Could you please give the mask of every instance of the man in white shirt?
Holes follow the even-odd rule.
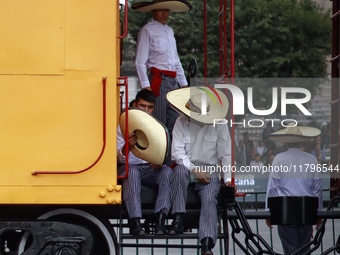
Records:
[[[138,35],[135,64],[141,87],[147,89],[152,90],[157,97],[156,102],[154,116],[167,127],[171,135],[173,127],[178,115],[168,104],[166,98],[167,92],[188,85],[181,62],[178,56],[176,42],[172,28],[166,25],[170,12],[184,12],[191,9],[191,4],[185,0],[159,0],[150,2],[139,2],[132,5],[132,9],[142,12],[151,12],[153,17],[150,22],[142,27]]]
[[[228,127],[225,123],[221,124],[213,125],[214,120],[220,120],[225,119],[228,111],[228,101],[225,95],[221,91],[207,87],[191,87],[176,90],[168,93],[167,98],[171,106],[175,108],[181,115],[177,120],[173,130],[172,153],[172,158],[176,164],[173,174],[173,179],[171,183],[171,198],[173,206],[171,213],[175,216],[169,234],[179,234],[183,232],[183,228],[182,217],[186,211],[187,191],[190,180],[195,181],[195,188],[201,200],[201,207],[198,237],[202,245],[201,255],[213,255],[212,250],[216,243],[218,231],[217,198],[221,186],[220,176],[222,171],[225,185],[231,185],[231,140]],[[201,98],[206,98],[203,103]],[[206,114],[201,113],[206,110]],[[203,108],[205,104],[207,108]]]
[[[126,146],[128,146],[129,154],[129,172],[128,177],[123,179],[123,197],[129,216],[130,233],[133,235],[143,235],[145,232],[141,224],[140,220],[142,216],[141,203],[141,185],[158,188],[158,193],[155,206],[156,223],[155,232],[157,234],[166,234],[165,224],[165,220],[171,206],[170,199],[170,182],[172,173],[172,169],[164,164],[163,166],[151,164],[137,157],[131,153],[130,148],[134,147],[137,141],[137,136],[134,134],[130,134],[127,145],[122,134],[120,126],[118,126],[117,133],[117,152],[118,162],[121,164],[118,169],[119,176],[125,176],[125,156]],[[154,111],[155,97],[151,91],[147,90],[142,90],[137,93],[133,106],[145,111],[150,114]]]
[[[261,169],[263,165],[263,161],[262,163],[260,154],[256,153],[258,154],[255,154],[255,156],[254,160],[250,161],[250,165],[249,163],[250,168],[252,171],[253,172],[261,172]]]
[[[304,152],[300,148],[301,142],[307,141],[316,137],[320,134],[320,130],[310,127],[301,127],[292,125],[271,134],[268,139],[279,142],[285,142],[288,147],[287,151],[277,154],[273,160],[272,167],[275,171],[271,171],[268,182],[266,197],[266,210],[268,210],[268,197],[285,196],[299,196],[318,197],[318,210],[322,210],[323,205],[321,181],[318,171],[316,171],[318,163],[316,157],[309,153]],[[283,250],[285,255],[290,255],[310,241],[312,234],[312,225],[278,225],[278,231],[282,244]],[[266,221],[269,228],[273,228],[268,218]],[[322,224],[319,218],[317,225]],[[307,247],[301,254],[309,250]]]

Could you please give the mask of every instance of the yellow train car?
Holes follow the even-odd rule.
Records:
[[[116,139],[116,130],[119,111],[119,88],[116,84],[120,74],[120,13],[118,0],[35,0],[5,0],[1,2],[0,15],[0,201],[0,214],[2,221],[0,239],[0,254],[5,254],[4,249],[12,250],[16,254],[66,254],[83,254],[110,255],[116,252],[115,236],[106,225],[106,219],[98,219],[104,215],[109,215],[120,209],[117,205],[121,204],[121,186],[117,184]],[[66,226],[58,237],[58,241],[54,241],[56,228],[63,228],[61,223],[57,226],[53,221],[46,223],[51,219],[75,223],[72,231]],[[35,248],[36,240],[42,240],[36,231],[39,227],[49,238],[44,247]],[[18,235],[20,231],[20,243],[13,248],[5,235]],[[73,231],[82,233],[78,239],[69,234]],[[26,220],[26,222],[4,221],[4,219]],[[43,219],[47,222],[43,225],[36,225]],[[87,223],[86,228],[80,227],[83,223]]]

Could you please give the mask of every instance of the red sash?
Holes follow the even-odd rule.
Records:
[[[160,92],[160,85],[161,87],[162,78],[161,74],[174,78],[176,77],[176,73],[175,71],[161,70],[157,68],[153,67],[151,67],[150,71],[153,75],[151,83],[151,89],[155,96],[159,96]]]

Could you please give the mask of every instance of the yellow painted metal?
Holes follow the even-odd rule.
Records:
[[[0,81],[0,192],[0,203],[52,203],[85,203],[94,204],[121,203],[121,189],[117,184],[116,139],[118,89],[116,85],[119,74],[119,13],[117,0],[37,0],[4,0],[0,9]],[[32,175],[32,171],[76,171],[85,169],[92,165],[100,155],[104,145],[103,113],[105,109],[106,115],[106,142],[104,152],[97,164],[86,171],[78,174],[52,174]],[[107,78],[106,101],[106,108],[103,110],[103,77]],[[109,195],[99,196],[105,187],[115,187]]]
[[[85,189],[83,185],[63,186],[59,185],[55,186],[51,185],[41,186],[39,188],[32,186],[11,186],[7,188],[2,190],[2,203],[7,204],[79,204],[95,205],[96,204],[121,204],[121,198],[118,194],[115,188],[113,191],[109,192],[105,186],[87,186]],[[13,194],[17,194],[17,196],[13,196]],[[59,195],[52,195],[57,193]],[[53,198],[51,200],[51,195]]]
[[[1,2],[0,29],[1,33],[0,48],[0,74],[61,74],[64,72],[65,52],[65,8],[64,1],[58,1],[30,0],[26,1],[20,0],[4,0]]]

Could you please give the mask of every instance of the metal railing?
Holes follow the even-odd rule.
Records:
[[[280,240],[275,225],[273,229],[269,229],[266,225],[264,218],[265,213],[263,200],[258,198],[266,194],[263,192],[248,192],[245,197],[238,197],[237,200],[246,214],[248,213],[257,212],[258,218],[251,217],[251,219],[248,218],[248,222],[253,232],[259,235],[272,247],[275,252],[283,254]],[[121,249],[121,255],[127,254],[146,255],[154,254],[159,255],[195,255],[200,255],[200,248],[180,248],[181,245],[198,246],[199,244],[198,240],[194,238],[189,239],[169,237],[164,236],[164,238],[144,239],[130,239],[131,243],[143,243],[148,246],[148,244],[178,244],[178,248],[174,248],[164,247],[166,248],[144,247],[125,247]],[[329,216],[326,225],[326,230],[320,246],[313,254],[321,254],[336,243],[340,232],[340,219],[332,219]],[[228,253],[224,251],[223,239],[219,239],[213,251],[217,254],[232,254],[237,255],[244,254],[231,238],[229,238],[229,249]],[[193,229],[186,233],[189,235],[193,235],[197,234],[197,229]],[[334,218],[340,218],[340,209],[338,206],[333,209],[339,212],[339,216]],[[324,207],[327,207],[328,201],[324,201]],[[119,235],[119,228],[115,228],[117,235]],[[324,189],[323,193],[329,192],[329,189]],[[128,228],[123,231],[128,233]],[[231,228],[229,225],[229,233],[231,232]],[[335,250],[331,254],[337,254]],[[125,219],[123,223],[128,223]],[[261,216],[261,211],[264,214]],[[240,239],[242,242],[242,235]]]

